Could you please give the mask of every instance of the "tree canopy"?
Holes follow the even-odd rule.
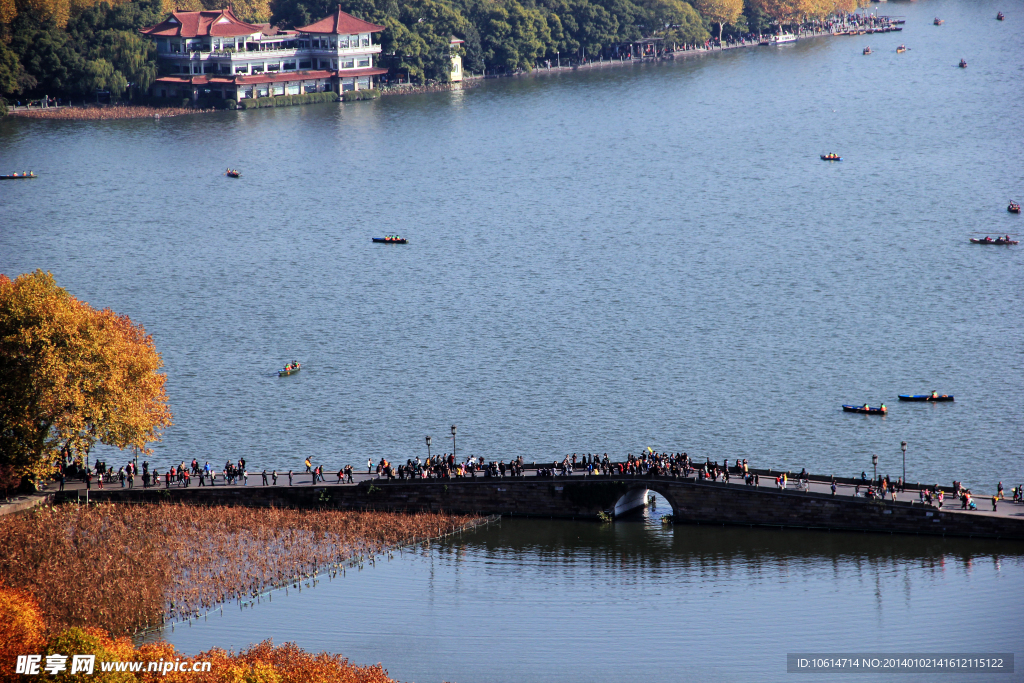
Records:
[[[709,37],[708,28],[716,23],[720,40],[727,25],[731,34],[767,30],[772,22],[784,24],[855,10],[858,0],[691,0],[571,0],[341,0],[342,10],[385,27],[379,38],[382,50],[377,63],[420,81],[449,81],[453,34],[465,42],[457,49],[468,71],[514,72],[531,69],[545,59],[571,61],[617,55],[619,48],[640,39],[657,37],[676,44],[702,42]],[[129,99],[145,92],[157,76],[155,45],[138,34],[138,29],[158,23],[173,9],[189,11],[231,8],[241,20],[256,23],[269,22],[287,29],[309,24],[333,12],[339,0],[0,0],[0,95],[88,95],[100,88]]]
[[[96,310],[57,286],[51,274],[38,271],[12,279],[0,274],[0,466],[10,467],[20,476],[43,475],[61,452],[84,454],[97,442],[121,448],[134,447],[148,454],[148,444],[159,439],[161,430],[172,423],[164,387],[166,375],[158,373],[163,361],[142,326],[108,309]]]

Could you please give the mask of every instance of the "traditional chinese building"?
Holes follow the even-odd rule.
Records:
[[[374,78],[388,72],[374,64],[382,48],[373,42],[373,35],[384,28],[341,12],[340,5],[335,13],[310,25],[292,30],[281,30],[266,24],[248,24],[237,19],[231,10],[188,12],[174,12],[160,24],[140,31],[156,43],[160,73],[151,89],[151,94],[162,97],[245,99],[255,97],[369,89],[375,86]]]

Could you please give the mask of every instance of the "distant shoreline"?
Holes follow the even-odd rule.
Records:
[[[508,74],[468,75],[460,82],[419,85],[384,86],[380,88],[380,96],[390,96],[433,93],[460,90],[480,85],[485,80],[507,78],[533,77],[567,72],[677,60],[693,56],[702,56],[734,49],[763,46],[763,40],[742,40],[664,52],[656,56],[634,57],[627,59],[603,59],[565,66],[542,66],[532,70]],[[222,111],[218,109],[198,109],[187,107],[156,107],[145,105],[86,105],[82,106],[64,105],[44,108],[11,108],[7,115],[25,118],[63,120],[111,120],[168,117]],[[826,29],[801,30],[795,34],[798,39],[860,35],[866,31],[837,33]]]

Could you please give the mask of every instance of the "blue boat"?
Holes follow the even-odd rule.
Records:
[[[925,401],[936,402],[949,402],[954,401],[954,395],[939,395],[933,392],[932,394],[920,395],[908,395],[904,394],[898,395],[899,400],[904,401],[916,401],[921,402]]]

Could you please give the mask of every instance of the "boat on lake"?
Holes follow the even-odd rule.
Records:
[[[794,43],[797,39],[795,34],[787,33],[781,33],[771,38],[771,43],[777,45],[790,43]]]
[[[967,66],[967,62],[963,59],[961,59],[958,65],[960,69],[961,68],[966,68]]]
[[[240,176],[240,171],[239,171],[232,169],[228,169],[225,174],[227,176],[233,178],[239,178]]]
[[[870,46],[868,46],[863,49],[863,53],[864,55],[868,55],[872,53]]]
[[[900,394],[898,397],[900,401],[911,401],[922,402],[926,401],[933,402],[950,402],[954,401],[954,395],[940,395],[933,391],[931,394],[919,395]]]
[[[842,161],[842,157],[833,153],[829,153],[831,154],[820,155],[821,160],[828,161]]]
[[[1007,210],[1012,213],[1017,214],[1021,214],[1021,209],[1020,204],[1014,201],[1010,201]]]
[[[6,175],[0,175],[0,180],[6,180],[29,179],[33,179],[37,177],[34,173],[30,171],[31,172],[21,174],[17,173]]]
[[[941,19],[937,17],[932,21],[935,26],[939,26],[943,24],[944,24],[944,20]]]
[[[376,243],[399,244],[407,244],[407,239],[396,235],[389,235],[391,236],[379,237],[373,237],[372,242]]]
[[[1015,245],[1019,244],[1019,240],[1013,240],[1006,238],[1001,238],[993,239],[989,237],[983,238],[970,238],[970,242],[974,244],[1003,245]]]
[[[279,377],[290,375],[298,372],[301,368],[301,364],[296,361],[294,361],[283,368],[278,371]]]
[[[901,45],[896,48],[896,51],[898,54],[906,52],[907,49],[905,45]]]
[[[887,414],[887,410],[884,405],[877,407],[872,407],[865,405],[861,406],[847,405],[842,405],[843,411],[848,412],[866,414],[874,414],[883,415]]]
[[[1003,21],[1004,19],[1005,18],[1003,13],[1002,12],[998,12],[996,16],[996,19],[999,21]]]

